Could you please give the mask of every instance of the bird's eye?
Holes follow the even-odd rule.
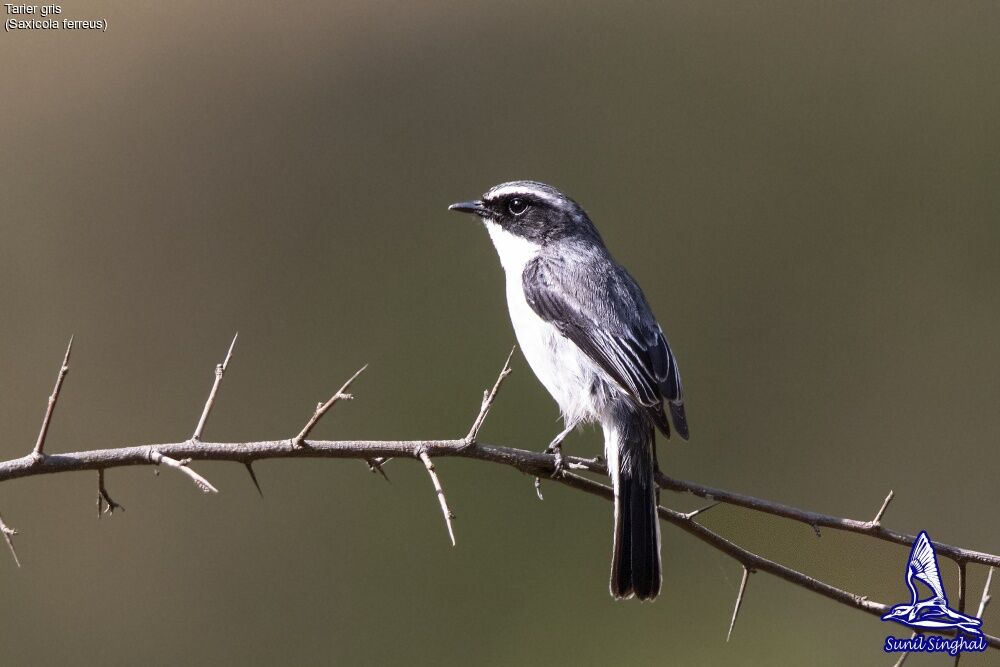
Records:
[[[528,205],[527,201],[521,198],[512,198],[508,203],[508,209],[512,215],[519,216],[526,212]]]

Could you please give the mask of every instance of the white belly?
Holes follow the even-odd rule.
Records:
[[[522,278],[525,265],[537,255],[538,247],[526,240],[509,234],[492,223],[485,223],[496,247],[506,274],[506,293],[511,320],[519,346],[534,373],[556,401],[567,425],[597,420],[601,408],[597,404],[604,397],[603,386],[594,394],[592,390],[595,384],[603,385],[599,379],[602,375],[594,363],[552,325],[541,319],[525,301]]]
[[[598,371],[593,362],[581,352],[577,346],[566,338],[552,325],[539,318],[525,300],[520,278],[507,277],[507,299],[512,323],[518,343],[529,365],[539,380],[556,401],[567,425],[589,422],[598,418],[598,407],[595,403],[592,392]]]

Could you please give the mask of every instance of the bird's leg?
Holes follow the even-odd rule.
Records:
[[[555,458],[555,463],[552,477],[557,477],[563,471],[563,461],[561,449],[561,444],[568,435],[575,428],[575,424],[570,424],[552,440],[545,450],[546,454],[554,454]]]
[[[566,425],[566,428],[555,437],[546,448],[543,453],[548,454],[555,454],[554,470],[551,477],[555,478],[561,474],[563,470],[563,462],[561,450],[561,443],[576,426],[576,424]],[[539,477],[534,477],[534,483],[536,494],[539,500],[543,500],[543,496],[541,492],[541,482]]]

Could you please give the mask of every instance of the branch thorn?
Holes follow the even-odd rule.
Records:
[[[693,519],[696,516],[719,505],[721,502],[715,502],[703,507],[687,513],[683,514],[684,517],[689,520]]]
[[[510,364],[513,355],[516,349],[516,344],[512,348],[491,390],[484,392],[480,410],[469,431],[465,438],[466,448],[474,445],[477,441],[478,435],[493,403],[496,399],[499,390],[504,380],[512,371]]]
[[[872,529],[880,527],[882,519],[889,505],[894,497],[894,491],[891,489],[870,524]]]
[[[981,619],[986,608],[992,599],[989,591],[991,584],[994,568],[990,566],[976,616]]]
[[[74,337],[71,335],[57,378],[53,391],[48,400],[47,407],[36,443],[32,452],[35,458],[39,459],[44,456],[44,446],[54,410],[61,391],[64,380],[69,368],[69,363]]]
[[[196,442],[200,441],[205,424],[214,405],[215,399],[225,373],[232,356],[238,336],[238,331],[233,338],[223,362],[215,367],[214,376],[214,381],[205,404],[202,412],[191,439]]]
[[[748,567],[744,565],[742,578],[735,604],[728,632],[726,641],[729,642],[733,630],[740,610],[751,571]]]
[[[9,528],[4,522],[2,516],[0,516],[0,530],[11,552],[13,558],[18,568],[20,568],[21,564],[16,551],[13,541],[13,536],[17,535],[19,531]]]
[[[452,546],[456,545],[455,537],[452,520],[454,516],[450,509],[441,483],[432,460],[425,449],[420,449],[418,455],[425,467],[430,477],[440,504],[443,515],[445,520]]]
[[[189,477],[196,486],[205,493],[218,493],[218,489],[216,488],[206,479],[191,469],[188,465],[192,459],[184,459],[179,461],[164,455],[154,449],[150,451],[149,458],[151,462],[157,465],[162,463],[181,472]]]
[[[390,458],[377,457],[370,459],[366,459],[366,462],[371,472],[380,474],[386,481],[391,483],[387,475],[384,470],[384,465],[393,459]]]
[[[958,565],[959,592],[958,607],[958,612],[965,614],[965,602],[967,583],[967,575],[965,562],[959,562]]]
[[[263,498],[263,493],[256,475],[251,462],[248,461],[244,464],[259,495]]]
[[[340,400],[353,400],[353,395],[345,393],[346,391],[362,372],[366,370],[369,364],[365,364],[351,377],[342,386],[326,403],[318,403],[315,411],[312,416],[297,436],[292,439],[292,446],[297,448],[301,446],[311,431],[325,414],[334,404]]]

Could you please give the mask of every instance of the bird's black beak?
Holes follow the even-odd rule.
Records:
[[[472,201],[460,202],[452,204],[448,207],[450,209],[448,210],[466,213],[473,213],[482,216],[488,215],[489,211],[481,200],[474,200]]]

